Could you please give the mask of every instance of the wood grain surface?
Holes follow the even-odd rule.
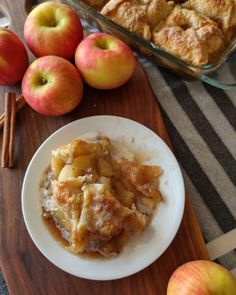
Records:
[[[15,157],[16,161],[14,169],[1,169],[0,180],[0,264],[10,292],[15,295],[62,294],[72,295],[79,294],[93,295],[104,294],[108,295],[129,294],[155,294],[162,295],[166,294],[166,288],[169,277],[177,267],[187,261],[197,259],[208,259],[208,254],[189,198],[187,195],[184,216],[180,228],[174,240],[162,256],[155,262],[147,268],[140,272],[127,278],[111,281],[92,281],[75,277],[64,272],[53,265],[39,252],[31,240],[24,224],[21,209],[21,188],[24,174],[31,158],[38,147],[47,137],[59,128],[74,120],[88,116],[106,114],[127,117],[143,124],[158,134],[171,146],[169,138],[163,122],[158,104],[145,73],[138,63],[135,72],[131,80],[123,86],[118,89],[110,91],[100,91],[86,87],[82,102],[73,112],[67,115],[53,118],[41,116],[26,106],[17,114],[15,146]],[[1,5],[11,19],[11,28],[22,38],[23,21],[25,17],[25,0],[16,1],[2,0]],[[2,113],[4,93],[10,89],[20,92],[20,85],[13,87],[0,87],[0,109]],[[0,137],[0,146],[2,143],[2,131]]]

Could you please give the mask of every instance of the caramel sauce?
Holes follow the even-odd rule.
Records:
[[[48,229],[51,234],[58,243],[64,248],[69,247],[70,245],[68,241],[64,238],[63,237],[60,230],[56,226],[54,221],[53,218],[48,215],[46,217],[42,215],[42,218],[44,223]],[[84,252],[78,254],[77,255],[83,258],[96,259],[109,259],[109,257],[105,257],[99,253],[97,252]],[[76,255],[75,253],[71,253],[75,255]],[[46,213],[49,214],[51,213]]]
[[[47,227],[50,232],[54,238],[60,245],[64,247],[68,247],[69,246],[69,242],[65,239],[63,237],[60,230],[56,226],[54,221],[53,218],[48,216],[46,217],[42,215],[42,218],[44,223]]]
[[[84,252],[77,255],[79,256],[86,259],[99,259],[103,260],[106,259],[106,260],[110,258],[108,257],[106,257],[101,254],[98,252]]]

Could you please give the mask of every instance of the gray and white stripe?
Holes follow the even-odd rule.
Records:
[[[230,91],[225,92],[202,83],[198,81],[184,81],[168,73],[164,70],[160,70],[149,62],[142,60],[142,63],[147,73],[164,115],[164,119],[174,147],[176,156],[183,168],[186,186],[188,190],[202,230],[207,243],[210,242],[209,249],[214,260],[216,252],[222,257],[218,259],[220,263],[232,269],[236,267],[236,256],[235,251],[230,251],[236,247],[235,240],[232,239],[231,249],[227,248],[228,240],[230,236],[235,234],[236,222],[236,161],[236,138],[235,134],[236,122],[236,91]],[[222,253],[215,249],[225,249]]]

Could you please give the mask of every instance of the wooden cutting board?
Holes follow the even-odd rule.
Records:
[[[104,294],[108,295],[129,294],[154,294],[162,295],[166,294],[166,287],[170,276],[177,267],[187,261],[198,259],[208,259],[208,254],[189,198],[187,195],[184,216],[180,228],[174,240],[162,256],[150,266],[142,271],[127,278],[113,281],[92,281],[75,277],[64,272],[53,265],[39,252],[31,240],[24,224],[21,209],[21,188],[24,175],[28,164],[35,151],[44,140],[57,129],[74,120],[88,116],[106,114],[127,117],[143,124],[158,134],[171,147],[170,141],[162,118],[158,104],[145,73],[138,63],[135,72],[131,80],[125,85],[116,90],[108,91],[101,91],[85,87],[84,97],[78,108],[68,115],[56,118],[43,117],[26,106],[17,115],[17,124],[15,142],[15,155],[16,161],[14,169],[1,169],[0,178],[0,265],[7,283],[10,293],[15,295],[62,294],[72,295],[79,294],[93,295]],[[7,0],[2,0],[1,7],[11,20],[11,29],[21,37],[24,19],[26,15],[25,8],[29,4],[22,0],[15,1]],[[20,85],[13,87],[0,87],[0,110],[3,111],[3,99],[5,91],[14,90],[20,93]],[[2,144],[2,132],[0,132],[0,144]]]

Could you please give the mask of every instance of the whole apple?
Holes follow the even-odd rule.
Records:
[[[27,52],[24,45],[17,35],[12,32],[8,29],[0,28],[0,85],[12,85],[21,80],[28,66],[28,57]]]
[[[122,85],[131,77],[134,71],[136,61],[130,48],[124,42],[113,36],[105,33],[94,33],[85,38],[77,47],[75,55],[75,62],[85,82],[92,87],[100,89],[111,89],[116,88]]]
[[[167,295],[236,295],[236,280],[233,276],[228,270],[216,263],[210,261],[204,260],[196,260],[184,264],[175,270],[170,279],[168,284],[167,291]]]
[[[73,9],[66,5],[54,2],[46,2],[37,6],[31,11],[26,20],[24,27],[24,37],[26,42],[30,49],[36,57],[40,57],[48,55],[56,55],[71,60],[73,59],[76,48],[79,43],[83,38],[83,29],[79,17]]]
[[[55,56],[46,56],[37,59],[29,66],[23,78],[22,85],[22,94],[29,105],[36,111],[44,115],[51,116],[56,116],[68,113],[76,107],[80,103],[83,92],[83,84],[78,71],[75,66],[65,59]]]

